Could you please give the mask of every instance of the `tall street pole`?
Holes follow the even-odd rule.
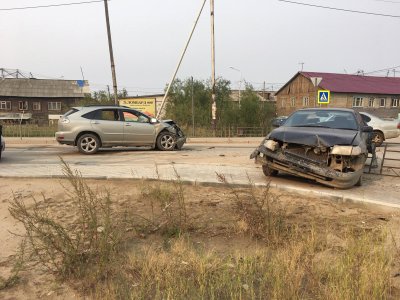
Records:
[[[115,66],[113,52],[112,41],[111,34],[109,17],[108,8],[108,0],[104,0],[105,12],[107,29],[108,39],[110,57],[113,86],[114,94],[114,99],[115,105],[118,105],[118,98],[117,83],[115,70]]]
[[[215,83],[215,48],[214,27],[214,0],[210,0],[210,4],[211,24],[211,52],[212,70],[211,79],[212,97],[211,101],[212,121],[212,126],[214,135],[215,137],[216,127],[216,118],[217,108],[216,104]]]
[[[195,123],[194,106],[194,84],[193,75],[191,78],[191,94],[192,100],[191,98],[192,102],[192,135],[194,138],[195,134]]]

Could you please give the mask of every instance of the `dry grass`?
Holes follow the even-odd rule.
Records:
[[[100,191],[93,191],[78,172],[73,172],[67,164],[63,161],[63,171],[69,181],[69,186],[64,187],[67,196],[72,204],[71,210],[77,213],[67,222],[57,219],[57,208],[53,207],[51,202],[43,195],[43,201],[33,200],[33,205],[29,208],[23,199],[15,196],[10,205],[9,211],[14,218],[24,225],[26,233],[27,249],[32,257],[37,260],[50,271],[61,278],[68,279],[75,278],[84,279],[86,284],[91,285],[99,279],[104,278],[113,271],[114,262],[119,260],[118,248],[121,243],[120,225],[118,219],[113,217],[110,194],[108,190]]]
[[[158,231],[165,235],[170,237],[174,236],[178,236],[184,233],[189,229],[190,225],[188,221],[188,216],[186,204],[186,200],[183,186],[179,175],[174,168],[175,174],[175,180],[171,182],[164,182],[160,180],[149,183],[144,183],[141,194],[143,199],[151,205],[151,214],[150,218],[147,218],[147,232],[153,233]]]
[[[285,210],[280,205],[278,195],[271,193],[270,184],[270,180],[265,187],[257,188],[255,186],[247,174],[249,184],[247,188],[235,188],[235,186],[229,182],[223,174],[216,173],[217,179],[230,189],[234,207],[234,212],[236,216],[236,227],[239,231],[250,235],[255,238],[264,239],[272,243],[274,243],[282,241],[285,235],[291,230],[290,225],[285,224]]]
[[[214,218],[223,211],[228,221],[217,237],[205,228],[214,226],[205,211],[202,218],[195,218],[196,199],[187,200],[186,188],[182,183],[178,175],[175,181],[168,183],[159,181],[141,182],[140,208],[128,205],[136,200],[130,197],[123,203],[124,209],[115,210],[113,198],[109,192],[93,191],[79,175],[64,164],[64,170],[70,184],[69,198],[77,217],[66,223],[58,220],[46,198],[29,208],[21,199],[14,199],[10,211],[15,218],[24,224],[29,246],[36,258],[62,279],[86,287],[85,296],[95,299],[387,299],[392,296],[390,272],[395,253],[392,247],[388,247],[388,240],[385,228],[377,226],[359,226],[355,223],[336,221],[333,227],[330,221],[313,223],[306,219],[299,223],[299,216],[293,221],[293,212],[289,212],[269,186],[259,189],[250,183],[248,188],[234,188],[222,175],[218,175],[229,194],[223,196],[227,203],[216,212],[216,206],[208,207]],[[248,248],[223,247],[217,250],[198,242],[217,238],[221,241],[235,241],[240,238],[247,238]]]
[[[238,253],[224,254],[199,249],[184,237],[174,240],[168,249],[148,247],[130,254],[128,264],[124,267],[125,279],[112,282],[105,286],[100,286],[92,296],[98,299],[258,299],[386,299],[390,294],[390,282],[389,277],[390,255],[369,233],[364,233],[360,236],[350,235],[346,241],[350,245],[322,262],[320,256],[319,248],[315,244],[312,235],[300,240],[296,238],[283,247],[272,249],[268,247],[261,247],[249,253]]]

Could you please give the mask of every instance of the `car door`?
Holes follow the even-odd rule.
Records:
[[[124,127],[123,125],[124,133],[124,144],[141,146],[142,145],[153,145],[155,138],[155,129],[154,125],[150,123],[150,118],[143,114],[137,111],[133,110],[128,110],[124,109],[122,112],[122,117],[124,121]]]
[[[106,109],[100,109],[94,112],[90,122],[93,129],[96,133],[98,133],[102,141],[102,144],[109,144],[122,145],[124,140],[123,131],[123,123],[119,114],[118,109],[104,108]]]

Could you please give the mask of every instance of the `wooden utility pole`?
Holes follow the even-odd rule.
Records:
[[[191,78],[191,89],[192,111],[192,135],[194,138],[195,134],[195,123],[194,106],[194,84],[193,75]]]
[[[265,98],[266,82],[264,80],[263,85],[263,100],[267,100]]]
[[[217,122],[216,119],[217,108],[216,104],[215,83],[215,46],[214,25],[214,0],[210,0],[210,4],[211,26],[211,57],[212,69],[211,80],[212,96],[211,103],[212,121],[212,125],[214,136],[215,136]]]
[[[115,105],[118,105],[118,98],[117,83],[116,76],[114,59],[113,52],[112,41],[111,34],[109,17],[108,8],[108,0],[104,0],[105,12],[107,29],[108,39],[110,57],[113,86],[114,92],[114,99]]]

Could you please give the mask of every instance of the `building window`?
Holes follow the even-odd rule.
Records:
[[[28,110],[28,102],[26,101],[19,101],[19,110]]]
[[[374,107],[374,98],[369,98],[368,105],[368,107]]]
[[[11,110],[11,101],[0,101],[0,109],[3,110]]]
[[[380,102],[378,103],[380,103],[380,107],[385,107],[386,105],[386,98],[380,98]]]
[[[361,97],[354,97],[353,100],[353,107],[362,107],[363,105],[363,98]]]
[[[303,107],[305,107],[309,106],[309,97],[305,96],[303,98]]]
[[[281,107],[284,108],[285,104],[285,99],[282,98],[281,103]]]
[[[32,104],[33,110],[38,111],[42,110],[41,109],[41,103],[39,102],[33,102],[33,106]]]
[[[48,109],[50,112],[50,110],[54,111],[58,110],[57,111],[61,110],[61,102],[48,102]]]
[[[391,99],[391,107],[399,107],[399,99],[397,98],[395,99]]]
[[[296,105],[296,99],[297,98],[293,97],[291,99],[291,107],[295,107]]]

